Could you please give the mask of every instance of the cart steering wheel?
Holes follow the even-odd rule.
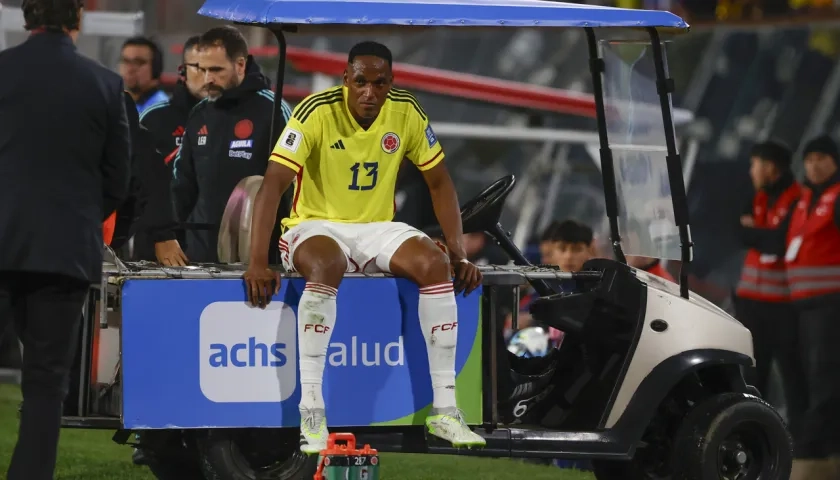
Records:
[[[515,175],[507,175],[494,182],[473,198],[461,207],[461,213],[464,232],[467,233],[489,230],[499,222],[504,205],[504,201],[511,191],[515,183]]]
[[[490,231],[497,225],[504,205],[504,201],[511,191],[515,183],[515,175],[509,175],[499,179],[487,187],[481,192],[463,205],[461,209],[462,224],[464,233],[470,233]],[[433,237],[442,236],[442,231],[440,225],[433,225],[423,229],[424,232]]]

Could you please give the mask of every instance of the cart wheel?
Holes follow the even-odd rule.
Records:
[[[759,398],[747,395],[729,393],[715,396],[696,405],[683,420],[675,438],[672,460],[673,480],[737,479],[742,480],[788,480],[792,466],[792,439],[782,419],[775,410]]]
[[[191,459],[187,463],[183,458],[169,457],[160,457],[153,454],[146,453],[146,465],[157,480],[204,480],[205,477],[201,469],[196,461]]]
[[[193,443],[179,431],[171,431],[163,430],[144,432],[141,436],[141,449],[144,462],[156,479],[161,480],[204,480],[204,475],[201,470],[197,452]]]
[[[308,456],[299,451],[299,432],[295,429],[217,429],[208,431],[197,440],[201,467],[207,480],[310,480],[314,477],[317,466],[318,456]]]

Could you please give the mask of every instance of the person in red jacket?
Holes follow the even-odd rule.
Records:
[[[804,378],[808,400],[803,422],[802,440],[796,445],[794,468],[790,480],[816,480],[840,478],[840,370],[840,270],[840,173],[838,169],[838,146],[829,136],[821,136],[807,143],[804,153],[805,180],[802,195],[793,212],[788,230],[785,262],[791,298],[799,314],[799,330],[800,352],[804,365]]]
[[[741,237],[743,245],[748,249],[735,295],[736,316],[752,333],[756,366],[753,377],[747,379],[763,394],[767,394],[772,364],[775,360],[782,381],[784,402],[787,407],[788,422],[796,439],[806,403],[802,381],[802,368],[798,352],[798,329],[797,314],[791,302],[784,261],[785,238],[792,213],[801,193],[801,185],[795,181],[791,168],[792,151],[778,142],[769,141],[753,145],[751,153],[749,174],[756,192],[741,218]]]
[[[663,266],[660,259],[642,256],[638,256],[626,255],[627,264],[633,267],[672,282],[676,282],[675,278]]]

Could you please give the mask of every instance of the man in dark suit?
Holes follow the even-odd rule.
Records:
[[[74,45],[81,18],[81,0],[24,0],[22,6],[26,27],[32,34],[23,44],[0,52],[0,71],[16,73],[0,76],[0,205],[0,328],[0,332],[12,320],[23,345],[22,389],[23,401],[18,440],[8,472],[8,480],[46,480],[53,479],[63,403],[68,387],[68,373],[74,356],[83,306],[91,284],[100,281],[103,250],[102,222],[121,202],[128,192],[130,144],[122,81],[118,75],[78,53]]]

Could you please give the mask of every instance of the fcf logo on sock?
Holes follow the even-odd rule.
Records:
[[[296,316],[291,307],[281,302],[272,302],[264,309],[251,307],[243,302],[215,302],[205,307],[200,316],[200,388],[205,397],[214,402],[221,403],[256,402],[281,402],[291,397],[296,388],[297,380]]]
[[[331,330],[329,326],[318,324],[306,324],[304,327],[304,332],[314,331],[314,333],[319,334],[325,334]]]
[[[442,332],[454,330],[457,328],[458,323],[456,322],[453,322],[449,323],[445,323],[433,326],[430,333],[434,334],[438,330]]]

